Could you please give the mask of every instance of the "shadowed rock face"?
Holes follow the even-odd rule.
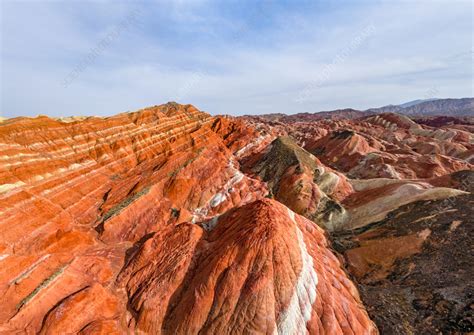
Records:
[[[297,145],[295,141],[288,137],[277,137],[270,145],[259,161],[255,162],[251,169],[257,175],[266,182],[276,199],[283,203],[296,212],[303,215],[328,229],[334,229],[344,224],[347,218],[347,213],[337,200],[343,198],[352,191],[352,187],[343,176],[326,167],[311,154]]]
[[[386,219],[349,233],[337,233],[332,236],[335,248],[344,255],[349,270],[358,283],[362,298],[370,314],[383,334],[403,334],[466,333],[474,331],[474,321],[472,315],[472,299],[474,292],[472,280],[474,276],[474,255],[472,241],[474,222],[472,218],[473,195],[469,194],[441,200],[412,203],[390,213]]]

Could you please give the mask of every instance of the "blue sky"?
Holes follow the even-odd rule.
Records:
[[[472,58],[473,54],[473,10],[471,1],[452,0],[416,1],[231,1],[56,1],[22,1],[2,0],[1,5],[1,98],[0,117],[47,115],[55,116],[84,115],[108,115],[172,101],[192,104],[212,114],[244,114],[313,112],[349,107],[360,109],[400,103],[420,98],[473,96]]]

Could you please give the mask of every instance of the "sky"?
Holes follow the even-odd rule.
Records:
[[[348,107],[362,109],[406,102],[415,99],[473,97],[473,2],[460,0],[378,1],[374,0],[252,1],[230,0],[210,1],[124,1],[32,0],[24,1],[0,0],[1,23],[0,28],[0,117],[48,115],[56,117],[76,115],[92,115],[105,116],[173,101],[194,106],[209,113],[239,115],[247,114],[316,112]]]

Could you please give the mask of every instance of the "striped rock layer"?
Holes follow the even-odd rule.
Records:
[[[369,334],[377,332],[360,302],[357,291],[328,246],[324,232],[314,223],[295,213],[275,200],[265,199],[270,191],[263,181],[241,172],[238,159],[271,142],[273,134],[264,128],[249,132],[249,140],[241,141],[224,136],[227,126],[190,105],[168,104],[106,118],[91,117],[77,120],[57,120],[46,117],[9,119],[0,123],[0,310],[0,333],[83,334],[170,334],[262,333],[283,334]]]
[[[458,171],[474,169],[474,139],[472,125],[447,124],[439,126],[431,126],[417,123],[405,116],[391,113],[378,114],[380,115],[362,117],[356,119],[342,118],[332,119],[328,118],[311,121],[306,121],[304,117],[298,120],[283,118],[277,123],[263,116],[259,118],[251,117],[244,117],[257,127],[272,126],[274,132],[289,135],[295,139],[299,145],[317,157],[325,165],[344,173],[349,177],[360,179],[380,178],[403,179],[435,178]],[[322,114],[316,113],[307,116]],[[457,122],[463,122],[460,118]]]

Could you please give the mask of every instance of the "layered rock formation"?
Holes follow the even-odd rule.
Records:
[[[146,237],[167,225],[210,217],[227,209],[263,197],[267,192],[264,185],[243,175],[239,170],[235,158],[209,126],[212,122],[210,117],[191,106],[169,104],[105,119],[91,118],[77,122],[63,122],[45,117],[12,119],[3,123],[0,134],[2,163],[0,167],[2,184],[0,228],[2,232],[0,241],[2,308],[0,317],[3,331],[54,332],[48,328],[51,323],[57,327],[58,321],[47,322],[48,316],[65,303],[72,310],[89,299],[96,301],[96,312],[75,318],[76,332],[92,321],[99,325],[112,320],[119,330],[127,325],[126,298],[116,289],[115,278],[124,265],[127,255]],[[100,313],[105,303],[111,312]]]
[[[186,223],[158,232],[144,244],[119,276],[118,281],[126,287],[131,307],[136,315],[132,329],[152,334],[199,333],[217,334],[276,333],[280,334],[313,333],[351,333],[368,334],[375,333],[375,328],[359,302],[358,293],[341,268],[338,260],[329,249],[323,231],[312,222],[298,215],[275,201],[265,199],[229,211],[223,215],[197,225]]]
[[[267,147],[262,155],[255,155],[250,159],[246,160],[246,163],[254,174],[267,183],[272,195],[278,200],[296,212],[316,222],[326,229],[333,230],[345,223],[347,219],[347,214],[344,208],[338,202],[354,191],[351,186],[342,174],[336,172],[325,166],[314,156],[298,146],[295,141],[288,137],[278,137]]]
[[[266,118],[211,117],[192,106],[171,103],[106,118],[97,117],[53,119],[45,116],[2,120],[0,129],[0,333],[85,334],[239,334],[243,333],[312,334],[373,334],[381,332],[462,331],[473,328],[465,307],[470,290],[460,287],[470,274],[463,257],[449,269],[458,276],[451,287],[445,281],[435,287],[442,296],[428,296],[423,285],[435,279],[422,275],[422,269],[438,264],[438,258],[448,257],[442,243],[468,248],[469,194],[472,190],[472,132],[467,124],[445,125],[438,128],[417,124],[405,117],[390,114],[347,120],[342,112],[335,120],[297,120],[276,115]],[[450,202],[449,212],[461,207],[457,221],[446,228],[447,217],[426,225],[424,215],[444,200]],[[404,309],[411,301],[394,298],[398,287],[415,290],[410,295],[422,300],[420,308]],[[442,312],[427,313],[439,303],[446,306],[456,303],[448,320]],[[385,324],[387,316],[399,323],[406,310],[410,319],[400,327]],[[411,281],[405,281],[405,273],[418,273]],[[385,290],[390,294],[386,300],[377,300]],[[422,203],[421,215],[411,213]],[[403,220],[399,228],[395,219],[399,215]],[[384,244],[397,252],[381,250]],[[331,249],[331,240],[341,255]],[[356,288],[361,288],[363,304]]]
[[[439,177],[456,171],[473,169],[474,149],[474,140],[471,128],[467,125],[463,127],[459,125],[448,125],[438,128],[417,124],[405,116],[393,114],[383,114],[354,120],[323,120],[312,122],[303,122],[279,123],[274,127],[296,139],[298,144],[317,157],[326,165],[346,174],[348,177],[360,179],[379,178],[410,179]],[[256,119],[251,120],[256,124],[266,123],[263,118]]]
[[[468,237],[473,223],[472,198],[474,175],[472,162],[473,144],[472,126],[463,119],[428,126],[424,120],[418,124],[404,116],[385,114],[353,120],[324,120],[312,122],[286,122],[282,116],[277,123],[267,121],[263,118],[251,118],[252,122],[268,124],[296,139],[297,143],[313,154],[320,162],[346,174],[352,190],[338,203],[348,213],[345,223],[337,229],[330,229],[334,247],[344,256],[347,268],[357,283],[369,312],[382,334],[429,334],[433,333],[454,334],[474,332],[472,315],[473,271],[472,239]]]
[[[261,131],[252,129],[244,140],[231,140],[225,126],[193,107],[169,104],[107,118],[87,118],[83,120],[55,120],[47,117],[10,119],[3,122],[0,130],[1,152],[0,178],[2,182],[0,230],[0,288],[1,292],[0,331],[4,333],[126,333],[130,331],[150,333],[230,333],[250,331],[288,333],[301,331],[347,333],[355,331],[369,334],[376,331],[359,300],[357,291],[328,247],[324,234],[315,224],[296,215],[282,205],[270,200],[261,200],[269,193],[265,183],[241,173],[237,159],[261,145],[255,137]]]

